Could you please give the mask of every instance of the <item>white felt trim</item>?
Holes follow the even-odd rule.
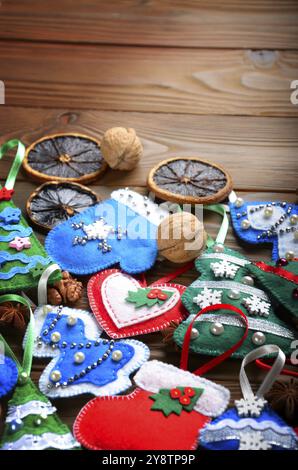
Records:
[[[152,224],[157,226],[161,223],[163,219],[169,215],[169,211],[164,208],[162,208],[157,204],[152,201],[148,198],[145,199],[143,196],[136,192],[128,189],[121,189],[112,192],[111,198],[124,205],[131,209],[133,211],[145,218]]]
[[[174,293],[173,295],[161,305],[157,304],[150,308],[145,306],[143,307],[136,308],[134,304],[125,300],[128,295],[128,291],[135,291],[139,288],[141,288],[139,282],[132,277],[120,272],[109,275],[102,283],[101,290],[102,299],[105,307],[114,324],[120,329],[129,326],[157,317],[172,309],[178,302],[180,298],[180,294],[177,289],[163,285],[154,285],[154,288],[164,289]]]
[[[232,263],[235,264],[240,267],[243,267],[248,264],[251,264],[251,262],[245,259],[239,258],[235,256],[225,253],[219,253],[215,252],[213,253],[204,253],[197,258],[197,260],[206,259],[215,259],[224,260]]]
[[[55,358],[51,361],[40,376],[39,385],[40,390],[47,396],[52,398],[67,397],[90,393],[97,396],[115,395],[124,391],[132,385],[129,375],[140,367],[143,363],[149,359],[150,355],[150,350],[144,343],[134,340],[122,340],[122,342],[130,345],[134,348],[135,353],[131,360],[122,368],[117,373],[118,379],[103,386],[97,386],[88,382],[79,384],[75,384],[69,385],[65,388],[60,387],[57,389],[53,388],[48,390],[47,386],[49,382],[49,376],[55,364],[57,359]],[[117,344],[115,343],[115,348]]]
[[[34,313],[35,322],[34,329],[34,334],[35,340],[33,354],[34,357],[55,357],[59,355],[59,348],[54,349],[49,345],[42,342],[41,347],[37,346],[36,338],[41,335],[41,331],[45,320],[48,313],[52,312],[55,313],[58,311],[59,307],[55,306],[48,305],[37,307]],[[83,321],[85,325],[85,335],[88,340],[95,340],[101,336],[103,330],[98,324],[92,313],[82,310],[75,309],[67,307],[63,307],[61,314],[67,316],[71,314],[75,315]],[[23,342],[23,348],[25,347],[27,336],[27,330],[24,337]]]
[[[52,406],[51,402],[46,403],[41,401],[33,400],[21,405],[17,405],[9,406],[8,413],[6,419],[6,424],[16,419],[22,419],[29,415],[39,415],[42,413],[48,416],[56,412],[56,408]]]
[[[17,441],[5,443],[1,448],[1,450],[43,450],[51,448],[61,450],[67,450],[72,449],[76,447],[80,447],[80,445],[73,437],[71,433],[61,435],[49,432],[39,435],[24,435],[19,439]]]
[[[161,362],[156,360],[152,360],[144,364],[137,373],[134,378],[136,385],[143,389],[156,394],[162,388],[170,389],[179,386],[187,386],[201,388],[205,389],[198,399],[194,409],[198,412],[211,417],[216,417],[223,413],[227,407],[230,399],[230,394],[229,390],[208,380],[178,368],[172,365]]]

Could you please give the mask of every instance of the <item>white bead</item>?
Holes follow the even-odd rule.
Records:
[[[246,275],[248,276],[243,276],[241,280],[242,283],[249,286],[254,286],[254,279],[250,276]]]
[[[268,218],[272,217],[273,213],[273,208],[271,207],[266,207],[264,210],[264,214],[263,212],[264,218]]]
[[[67,323],[69,326],[73,326],[76,325],[77,321],[78,321],[77,317],[73,315],[69,315],[67,318]]]
[[[287,261],[291,261],[292,260],[295,258],[295,253],[292,251],[288,251],[285,256],[287,260]]]
[[[218,322],[216,322],[210,326],[210,331],[213,335],[217,336],[221,335],[224,331],[224,327],[222,323]]]
[[[51,341],[55,343],[58,343],[59,342],[61,338],[61,334],[58,332],[53,332],[51,335]]]
[[[260,332],[255,332],[252,337],[252,341],[255,345],[260,346],[264,344],[266,340],[264,333]]]
[[[119,362],[121,360],[123,356],[122,351],[118,350],[114,350],[112,353],[112,360],[116,362]]]
[[[242,207],[244,203],[244,200],[242,198],[238,197],[235,202],[235,206],[238,208]]]
[[[191,333],[191,339],[195,339],[199,336],[199,332],[196,328],[192,328]]]
[[[290,222],[292,225],[296,225],[298,222],[298,216],[297,214],[293,214],[290,218]]]
[[[231,299],[232,299],[236,300],[240,298],[241,294],[239,293],[241,292],[235,289],[231,289],[228,293],[228,297]]]
[[[241,225],[242,229],[246,230],[250,228],[250,223],[248,219],[244,219],[241,223]]]
[[[61,374],[59,370],[55,370],[51,372],[50,377],[52,381],[57,382],[61,379]]]
[[[224,245],[220,244],[217,244],[213,245],[213,252],[218,253],[223,253],[224,251]]]
[[[85,354],[82,352],[78,352],[74,354],[74,362],[78,364],[82,364],[80,363],[84,362],[85,358]]]

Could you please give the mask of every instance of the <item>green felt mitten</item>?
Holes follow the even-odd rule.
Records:
[[[10,140],[0,147],[0,160],[8,151],[17,147],[17,151],[10,171],[3,189],[0,185],[0,293],[24,290],[36,286],[40,276],[45,269],[51,262],[45,250],[35,236],[32,230],[28,225],[19,208],[15,206],[11,199],[14,192],[13,188],[20,167],[25,154],[25,147],[19,140]],[[60,277],[56,273],[50,281],[58,280]]]
[[[258,283],[251,275],[248,269],[251,263],[242,255],[235,251],[218,244],[214,244],[203,253],[195,262],[196,268],[201,274],[200,278],[188,287],[182,297],[183,303],[191,315],[188,319],[181,323],[175,331],[173,337],[175,342],[182,347],[187,328],[194,315],[204,307],[217,304],[230,304],[240,309],[247,315],[249,323],[249,331],[248,336],[242,345],[231,357],[238,358],[243,358],[247,353],[263,344],[276,344],[288,355],[292,353],[291,344],[295,337],[293,331],[281,320],[274,313],[273,306],[268,296],[260,287]],[[194,324],[190,348],[193,352],[211,355],[219,355],[243,337],[244,325],[241,319],[224,310],[220,310],[217,314],[211,313],[200,316]]]
[[[34,320],[31,312],[31,318],[27,334],[27,339],[24,353],[23,366],[20,365],[2,336],[0,334],[0,341],[4,346],[5,354],[11,358],[17,365],[19,373],[19,379],[11,399],[8,401],[8,409],[3,436],[0,442],[0,450],[16,450],[75,449],[80,447],[76,440],[74,439],[67,426],[62,423],[56,413],[56,408],[52,406],[51,402],[40,392],[29,377],[31,367],[34,336],[33,334]],[[9,296],[11,301],[16,301],[27,304],[22,297],[14,295],[0,296],[0,302],[6,301]]]
[[[268,295],[278,303],[284,313],[285,311],[294,324],[298,327],[298,260],[296,259],[288,262],[287,260],[281,258],[276,264],[272,263],[267,264],[263,262],[252,263],[248,267],[250,274],[255,277],[264,290],[268,293]]]

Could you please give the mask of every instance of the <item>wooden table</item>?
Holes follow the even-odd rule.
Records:
[[[50,0],[3,0],[0,5],[0,79],[4,81],[6,89],[6,105],[0,107],[1,142],[14,137],[20,138],[27,144],[46,134],[67,131],[76,131],[98,137],[108,128],[114,126],[134,127],[144,143],[144,157],[136,170],[125,173],[110,171],[91,187],[103,198],[114,188],[129,186],[142,192],[146,191],[146,179],[149,169],[160,160],[175,156],[199,156],[223,164],[232,174],[236,192],[250,200],[296,200],[297,188],[298,107],[290,103],[291,81],[298,78],[298,5],[296,0],[279,1],[267,0],[187,0],[154,0],[150,1],[120,0]],[[239,397],[238,377],[239,361],[228,361],[207,376],[230,388],[233,398]],[[150,346],[151,356],[178,365],[179,353],[172,347],[163,345],[160,334],[152,334],[139,338]],[[60,400],[55,403],[63,420],[71,425],[79,409],[88,401],[89,397],[82,397]],[[240,245],[230,229],[227,240],[228,247],[239,249],[253,260],[270,258],[270,250]],[[36,186],[23,174],[19,174],[14,201],[22,208]],[[154,280],[173,269],[172,264],[158,262],[148,275],[148,281]],[[214,236],[219,226],[218,217],[205,214],[206,229]],[[34,361],[32,376],[37,381],[46,361]],[[198,276],[196,272],[190,272],[177,280],[186,286]],[[10,162],[7,157],[0,163],[0,180],[5,178]],[[9,336],[16,352],[20,353],[20,338],[10,331]],[[262,374],[257,369],[252,369],[253,382],[258,383]],[[207,359],[193,356],[191,367],[195,367]],[[79,306],[88,307],[85,295]]]

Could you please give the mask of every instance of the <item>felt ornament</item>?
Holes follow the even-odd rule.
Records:
[[[214,361],[198,369],[193,374],[187,371],[187,365],[189,342],[186,341],[180,368],[155,360],[143,364],[133,379],[137,387],[130,395],[107,397],[97,397],[86,404],[77,417],[74,426],[74,434],[81,444],[88,449],[99,450],[186,450],[196,449],[198,433],[212,418],[220,415],[226,408],[229,402],[230,394],[227,389],[199,376],[216,365]],[[218,364],[232,353],[229,349],[223,357],[217,359]],[[115,422],[126,423],[115,431]],[[236,344],[233,349],[240,345]]]
[[[106,270],[93,276],[88,283],[88,296],[91,309],[102,328],[113,338],[123,338],[162,330],[168,327],[172,321],[179,323],[188,315],[181,301],[181,297],[186,287],[169,281],[191,268],[194,264],[190,263],[148,286],[143,275],[142,282],[116,269]]]
[[[157,256],[157,247],[156,234],[159,223],[168,215],[168,210],[161,208],[148,198],[128,189],[114,191],[109,199],[89,208],[81,213],[60,224],[49,233],[45,243],[47,251],[52,259],[61,266],[61,268],[75,274],[91,274],[120,262],[121,269],[131,274],[138,273],[151,269]]]
[[[288,261],[284,258],[277,261],[276,264],[261,262],[251,263],[248,267],[249,274],[255,277],[260,285],[267,293],[279,306],[281,311],[287,313],[285,319],[289,318],[298,328],[298,259],[294,259],[293,261]]]
[[[45,251],[22,215],[21,210],[15,206],[11,199],[16,178],[23,159],[25,154],[25,147],[19,140],[11,140],[0,146],[0,160],[8,151],[17,147],[15,158],[5,184],[4,188],[0,188],[0,293],[12,291],[23,290],[37,286],[39,276],[51,262]]]
[[[174,333],[173,339],[178,345],[182,346],[185,333],[192,318],[199,308],[219,303],[229,303],[244,310],[248,317],[249,327],[248,337],[241,347],[232,356],[236,358],[242,358],[250,351],[263,344],[277,344],[289,356],[292,352],[291,344],[295,337],[294,330],[290,329],[275,313],[270,299],[255,279],[251,275],[249,270],[250,262],[242,255],[235,251],[228,248],[221,244],[216,243],[209,248],[195,261],[195,265],[201,276],[188,287],[182,297],[182,302],[191,315],[181,323]],[[243,323],[223,310],[215,318],[212,314],[201,317],[194,323],[191,345],[191,350],[197,354],[218,355],[242,335]]]
[[[30,373],[32,361],[33,333],[34,319],[31,312],[26,344],[24,352],[23,365],[19,364],[3,337],[0,336],[0,339],[4,345],[5,352],[17,372],[18,380],[12,396],[8,403],[8,409],[4,431],[0,444],[0,450],[34,450],[57,449],[63,450],[72,449],[79,449],[79,445],[70,432],[67,426],[62,423],[56,413],[56,409],[43,394],[39,391],[30,378]],[[7,295],[0,298],[1,303],[4,298],[10,297],[10,300],[24,303],[30,308],[26,300],[18,296]],[[10,385],[11,376],[7,374],[7,385]],[[0,375],[2,366],[0,364]]]
[[[200,446],[210,450],[294,450],[298,449],[298,442],[297,437],[293,429],[286,424],[269,406],[264,396],[270,389],[282,369],[285,362],[285,356],[278,346],[274,345],[265,345],[249,353],[243,360],[240,371],[240,382],[243,398],[235,401],[235,408],[230,409],[210,423],[207,424],[200,434],[199,441]],[[259,357],[266,355],[270,355],[278,353],[273,366],[256,393],[254,395],[245,371],[245,366]]]
[[[149,349],[141,342],[132,340],[116,341],[101,338],[102,329],[98,325],[93,316],[88,312],[61,306],[54,306],[46,305],[41,300],[46,294],[46,273],[39,285],[39,305],[35,312],[34,349],[33,354],[37,357],[48,357],[53,358],[40,376],[39,384],[40,390],[48,396],[53,398],[62,397],[68,397],[88,393],[96,395],[105,395],[121,393],[131,386],[129,375],[140,367],[149,357]],[[49,269],[47,276],[51,273]]]
[[[18,378],[18,369],[14,361],[10,358],[4,354],[0,354],[0,399],[9,393],[15,386],[17,382]]]
[[[230,211],[233,227],[236,234],[241,240],[251,244],[263,244],[265,243],[273,245],[272,258],[275,262],[280,258],[285,258],[289,261],[298,256],[298,205],[285,202],[262,202],[250,201],[246,202],[232,191],[229,197],[230,203]]]

